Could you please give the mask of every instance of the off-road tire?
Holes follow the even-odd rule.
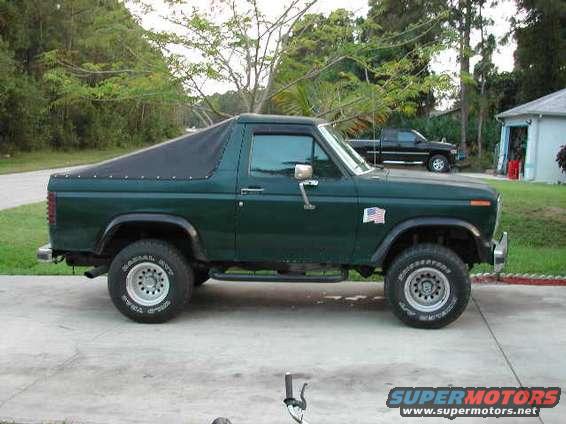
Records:
[[[444,173],[449,171],[450,169],[450,165],[448,160],[444,155],[438,154],[429,158],[427,167],[430,172],[439,173]],[[435,164],[442,162],[442,168]]]
[[[194,274],[194,287],[198,287],[202,285],[207,281],[209,280],[209,270],[207,269],[195,269],[193,270]]]
[[[194,277],[192,269],[179,251],[173,246],[161,240],[145,239],[133,243],[127,246],[116,255],[112,261],[108,274],[108,289],[113,303],[122,314],[136,322],[145,323],[160,323],[165,322],[173,318],[183,311],[184,306],[191,296],[194,282]],[[136,301],[131,294],[132,290],[128,291],[128,274],[133,271],[136,266],[143,268],[143,264],[154,265],[165,272],[168,285],[166,296],[157,304],[149,306],[145,306]]]
[[[385,280],[385,295],[396,316],[407,325],[419,328],[442,328],[455,320],[464,312],[470,296],[471,286],[467,265],[453,251],[443,246],[432,244],[420,244],[403,251],[399,256],[395,258],[388,269]],[[439,286],[448,283],[449,289],[441,293],[448,293],[444,304],[439,304],[438,310],[422,311],[422,305],[418,305],[419,300],[410,300],[418,296],[417,287],[413,285],[421,275],[426,284],[428,275],[434,278],[440,278]],[[412,293],[406,291],[406,284],[408,290],[415,289]],[[416,302],[418,308],[413,307]],[[430,275],[427,270],[432,270]]]

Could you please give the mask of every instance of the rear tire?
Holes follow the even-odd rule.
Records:
[[[450,165],[448,160],[445,156],[441,155],[434,155],[429,159],[428,164],[428,168],[430,172],[441,173],[448,172],[450,168]]]
[[[471,287],[467,266],[463,262],[453,251],[443,246],[431,244],[422,244],[407,249],[393,261],[387,272],[385,282],[385,293],[388,301],[397,317],[407,325],[419,328],[441,328],[456,320],[464,311],[468,303]]]
[[[108,289],[113,303],[122,314],[136,322],[147,323],[160,323],[168,321],[180,313],[191,295],[194,281],[194,276],[192,270],[182,255],[174,246],[160,240],[148,239],[135,242],[127,246],[115,256],[111,264],[108,275]]]

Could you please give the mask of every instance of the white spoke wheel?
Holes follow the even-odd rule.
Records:
[[[385,292],[388,302],[391,306],[395,315],[402,321],[411,326],[421,328],[440,328],[454,321],[462,314],[466,307],[470,296],[471,286],[467,266],[455,252],[441,245],[429,244],[420,244],[406,249],[393,260],[387,269],[385,281]]]
[[[108,286],[110,295],[114,304],[121,313],[134,321],[146,323],[158,323],[167,321],[181,313],[192,292],[194,281],[193,271],[179,250],[170,244],[159,240],[148,239],[135,242],[127,246],[113,258],[108,275]]]
[[[146,306],[155,306],[162,302],[168,295],[170,287],[169,278],[165,270],[155,263],[149,262],[143,262],[134,266],[128,273],[126,277],[126,289],[129,296],[138,304]]]
[[[446,157],[442,155],[436,155],[429,159],[428,167],[431,172],[440,173],[445,172],[449,170],[449,165],[448,161]]]
[[[446,303],[450,294],[450,285],[448,280],[442,272],[434,268],[424,267],[412,272],[407,278],[404,285],[404,292],[408,303],[415,309],[422,312],[432,312],[441,309]]]

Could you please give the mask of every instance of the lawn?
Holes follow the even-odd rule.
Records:
[[[0,174],[4,174],[30,171],[53,168],[57,168],[98,162],[104,160],[141,148],[143,146],[127,147],[98,150],[56,151],[49,150],[45,151],[23,152],[8,156],[4,155],[0,156]]]
[[[566,275],[566,186],[512,182],[486,181],[503,194],[503,212],[500,228],[509,232],[510,242],[509,260],[505,272],[524,273],[557,274]],[[38,264],[35,259],[36,248],[47,241],[47,229],[44,202],[0,211],[0,274],[72,274],[72,269],[62,264],[54,265]],[[489,271],[488,266],[474,268],[474,272]],[[357,274],[350,277],[356,278]]]

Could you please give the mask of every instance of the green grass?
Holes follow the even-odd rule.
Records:
[[[0,274],[7,274],[16,275],[20,274],[51,275],[72,274],[72,269],[63,263],[57,264],[39,264],[35,258],[37,247],[47,243],[48,237],[47,231],[46,204],[42,202],[0,211]]]
[[[54,151],[50,150],[16,153],[13,155],[0,155],[0,174],[5,174],[71,166],[98,162],[104,160],[135,150],[140,149],[142,146],[114,148],[99,150]]]
[[[512,182],[486,181],[503,194],[503,212],[499,230],[509,231],[510,243],[509,260],[505,272],[555,274],[566,275],[566,186]],[[47,228],[44,202],[0,211],[0,274],[72,274],[72,269],[63,264],[54,265],[37,263],[35,258],[36,248],[47,242]],[[489,271],[489,266],[475,267],[474,272]],[[358,279],[356,274],[352,273],[351,278]]]
[[[498,232],[507,231],[510,239],[508,263],[504,272],[521,273],[566,274],[566,186],[519,182],[499,181],[485,181],[496,188],[503,196],[503,212]],[[485,265],[473,269],[478,272],[490,270]]]

